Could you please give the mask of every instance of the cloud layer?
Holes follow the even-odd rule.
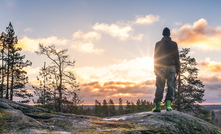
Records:
[[[209,72],[221,72],[221,62],[219,62],[211,61],[210,58],[206,58],[206,60],[199,63],[200,67],[204,70],[208,71]]]
[[[119,39],[123,40],[127,40],[125,39],[129,38],[129,32],[133,31],[131,30],[133,29],[129,26],[120,27],[119,25],[113,24],[109,25],[104,23],[99,24],[101,23],[96,23],[93,27],[94,30],[101,31],[114,37],[119,37]]]
[[[49,37],[47,38],[43,38],[33,39],[29,38],[26,36],[21,39],[19,40],[18,41],[17,47],[21,47],[23,49],[21,50],[33,52],[37,50],[38,50],[39,43],[43,43],[45,45],[43,46],[48,46],[53,44],[60,45],[66,45],[68,41],[69,40],[64,39],[60,39],[54,36]]]
[[[156,16],[151,14],[149,15],[144,16],[146,17],[140,16],[136,16],[136,20],[131,21],[127,23],[122,23],[122,22],[114,24],[99,23],[95,23],[93,27],[94,30],[97,31],[105,33],[111,36],[125,41],[125,40],[129,39],[141,41],[142,40],[144,36],[143,34],[133,35],[133,30],[134,32],[133,26],[134,24],[138,25],[142,25],[147,24],[147,25],[152,24],[158,21],[159,21],[160,17],[156,15]]]
[[[183,25],[180,29],[174,29],[172,30],[173,38],[178,44],[186,47],[190,47],[191,46],[196,47],[200,49],[207,50],[221,50],[221,39],[220,41],[221,35],[221,29],[220,27],[212,28],[207,26],[207,21],[202,18],[192,24],[194,25],[187,24]]]
[[[150,15],[152,14],[144,16],[137,16],[135,20],[132,21],[128,21],[128,23],[123,23],[125,22],[113,24],[99,23],[100,22],[95,23],[92,27],[93,31],[88,31],[90,32],[85,33],[80,30],[77,30],[79,31],[73,33],[72,37],[74,38],[70,39],[59,39],[59,38],[55,36],[47,37],[49,38],[44,38],[32,39],[26,36],[21,39],[20,38],[17,46],[24,48],[23,49],[23,50],[33,52],[38,49],[38,43],[42,43],[46,46],[54,44],[57,45],[70,45],[76,50],[80,52],[94,54],[102,54],[105,50],[106,49],[96,48],[96,43],[100,43],[99,42],[102,38],[102,34],[106,34],[118,39],[121,40],[125,41],[129,39],[133,40],[142,41],[144,37],[144,34],[138,33],[139,34],[134,34],[135,29],[134,31],[133,24],[139,25],[148,24],[152,24],[158,21],[160,17],[156,15]],[[32,31],[32,29],[31,28],[27,28],[23,31],[28,32]]]
[[[221,49],[221,28],[218,26],[214,28],[212,27],[207,26],[207,21],[202,18],[197,21],[195,21],[192,25],[190,24],[185,24],[178,29],[174,29],[172,30],[172,34],[173,40],[174,40],[180,45],[184,47],[194,47],[200,50],[209,51],[220,51]],[[221,62],[213,61],[209,59],[211,58],[207,58],[205,61],[201,61],[199,64],[199,78],[205,85],[205,94],[204,99],[206,99],[206,103],[220,103],[221,91],[221,70]],[[182,23],[175,23],[175,25],[179,25]]]
[[[134,101],[138,99],[145,99],[151,101],[153,99],[155,91],[155,84],[154,86],[155,81],[151,80],[149,80],[142,82],[138,83],[132,82],[120,82],[116,81],[116,82],[111,81],[103,83],[96,82],[92,82],[81,84],[80,88],[81,90],[81,94],[84,100],[84,103],[87,104],[93,104],[94,102],[94,100],[103,101],[103,99],[110,100],[108,99],[112,99],[116,105],[117,103],[118,105],[118,99],[121,98],[125,102],[123,102],[124,104],[127,100],[132,101]]]
[[[78,51],[85,53],[102,54],[104,51],[104,49],[99,49],[94,47],[94,42],[98,41],[99,39],[100,41],[101,36],[100,34],[94,31],[88,32],[89,33],[84,33],[80,30],[76,32],[73,35],[73,43],[72,48],[73,48]]]
[[[88,67],[76,68],[76,77],[80,80],[80,87],[81,91],[80,93],[84,100],[85,104],[93,104],[95,100],[103,101],[103,99],[113,99],[115,103],[118,103],[118,99],[121,98],[126,102],[126,100],[133,101],[140,99],[145,99],[151,101],[153,100],[155,89],[155,76],[153,72],[153,59],[149,57],[145,57],[141,58],[137,58],[132,60],[123,60],[118,64],[114,64],[109,66],[99,67]]]
[[[153,58],[148,57],[144,57],[142,58],[138,58],[131,60],[126,60],[122,61],[118,64],[114,64],[109,66],[98,67],[94,67],[90,66],[86,67],[76,68],[77,77],[82,81],[80,82],[88,82],[97,81],[101,82],[116,81],[120,81],[124,82],[128,81],[139,82],[148,79],[154,79],[155,77],[154,73],[153,72]]]
[[[146,17],[140,16],[136,16],[136,20],[135,20],[134,24],[142,24],[140,25],[147,24],[152,24],[158,21],[159,21],[160,18],[157,14],[156,16],[151,14],[149,15],[144,16]]]

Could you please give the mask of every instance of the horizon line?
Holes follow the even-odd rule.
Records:
[[[198,104],[201,105],[221,105],[221,103],[200,103],[202,104]],[[96,105],[94,104],[81,104],[84,105]],[[118,106],[120,104],[113,104]],[[127,105],[125,104],[127,103],[123,104],[121,105]]]

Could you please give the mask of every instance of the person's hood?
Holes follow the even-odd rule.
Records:
[[[166,42],[171,41],[171,37],[167,36],[164,36],[161,40],[162,42]]]

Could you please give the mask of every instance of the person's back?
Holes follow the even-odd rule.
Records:
[[[174,66],[176,65],[176,61],[177,55],[175,54],[178,54],[176,50],[178,50],[177,47],[177,46],[176,42],[172,41],[170,37],[166,36],[164,36],[161,41],[160,41],[156,43],[156,47],[157,51],[155,51],[154,60],[155,58],[155,64],[162,65],[166,65],[164,66],[170,65],[174,65]]]
[[[175,75],[175,74],[179,72],[180,68],[179,55],[178,48],[176,42],[172,41],[170,37],[170,30],[167,28],[166,27],[163,31],[163,35],[164,37],[160,40],[162,41],[157,42],[155,46],[154,61],[154,71],[156,75],[156,85],[157,89],[156,90],[154,102],[156,103],[156,108],[152,111],[155,112],[159,112],[161,111],[160,104],[162,100],[163,96],[164,89],[166,80],[167,80],[168,91],[165,99],[167,106],[167,111],[173,110],[172,109],[170,105],[173,100],[175,83],[176,82]]]

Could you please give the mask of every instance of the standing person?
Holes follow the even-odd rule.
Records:
[[[164,37],[160,40],[162,41],[157,42],[155,46],[154,59],[154,70],[156,77],[156,90],[155,94],[154,103],[156,103],[156,107],[153,110],[153,112],[161,112],[161,102],[163,98],[163,94],[166,80],[167,80],[167,85],[168,89],[165,100],[166,104],[166,109],[167,111],[171,111],[172,110],[171,105],[172,100],[173,102],[174,94],[174,90],[176,83],[176,79],[175,75],[176,73],[178,74],[180,70],[180,65],[178,48],[177,43],[171,40],[170,35],[170,29],[166,27],[166,29],[165,27],[162,34]]]

